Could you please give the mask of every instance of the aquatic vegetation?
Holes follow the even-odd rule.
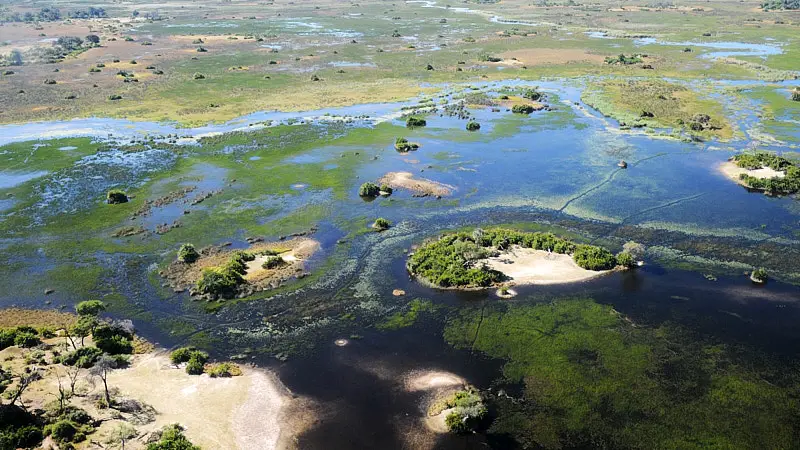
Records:
[[[501,412],[488,433],[511,433],[519,442],[550,448],[597,446],[620,448],[685,448],[698,438],[706,442],[724,442],[728,448],[748,448],[761,445],[780,447],[791,441],[797,426],[795,422],[797,401],[775,384],[797,383],[790,377],[779,377],[782,381],[767,382],[748,369],[737,349],[711,342],[698,341],[682,329],[667,325],[656,328],[634,326],[611,308],[586,299],[564,299],[551,303],[528,306],[503,306],[490,311],[466,311],[450,322],[445,331],[445,339],[456,347],[473,349],[507,361],[502,371],[507,381],[524,383],[523,402],[493,398]]]
[[[406,312],[398,312],[391,315],[383,322],[377,325],[377,329],[388,330],[395,330],[408,327],[414,325],[420,317],[421,313],[428,313],[436,311],[436,307],[431,301],[419,299],[415,299],[408,303]]]

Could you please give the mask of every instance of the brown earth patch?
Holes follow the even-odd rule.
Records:
[[[531,48],[506,52],[499,55],[505,60],[511,60],[512,57],[518,59],[514,62],[530,66],[548,64],[562,64],[582,62],[586,62],[602,64],[604,60],[604,56],[587,52],[586,50],[578,49]]]
[[[36,328],[42,327],[55,328],[61,328],[72,325],[77,319],[77,315],[51,310],[38,310],[18,308],[9,308],[5,309],[0,309],[0,328],[5,328],[22,326],[26,325]]]

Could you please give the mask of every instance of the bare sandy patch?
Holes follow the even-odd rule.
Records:
[[[513,246],[512,248],[496,257],[489,258],[484,260],[489,268],[502,272],[517,284],[555,284],[585,281],[611,272],[610,270],[602,271],[594,271],[581,268],[574,261],[570,255],[553,253],[545,251]]]
[[[466,385],[466,381],[461,377],[449,372],[430,370],[424,371],[414,371],[406,375],[402,383],[407,391],[414,392],[436,390],[444,388],[453,388],[460,389]]]
[[[746,174],[756,178],[762,179],[781,178],[785,177],[785,173],[768,167],[763,167],[759,169],[751,169],[741,168],[731,161],[723,162],[719,167],[719,170],[727,177],[741,185],[747,185],[740,178],[740,174]]]
[[[415,178],[413,174],[409,172],[389,172],[379,180],[379,184],[387,184],[393,189],[407,189],[415,193],[416,196],[436,196],[438,197],[450,195],[455,187],[445,184],[422,178]]]
[[[511,60],[511,58],[516,58],[516,62],[527,65],[532,66],[543,64],[562,64],[580,62],[588,62],[600,64],[604,62],[604,57],[597,54],[593,54],[581,49],[565,49],[543,48],[532,48],[506,52],[499,55],[505,60]]]
[[[144,432],[156,430],[171,423],[179,423],[186,428],[187,437],[202,448],[217,449],[278,449],[284,420],[283,410],[292,401],[289,393],[274,375],[266,371],[244,367],[242,376],[223,378],[212,378],[207,375],[190,375],[171,365],[166,353],[138,356],[131,368],[113,372],[109,377],[109,384],[119,389],[121,395],[136,399],[153,407],[156,411],[155,420],[139,429]]]

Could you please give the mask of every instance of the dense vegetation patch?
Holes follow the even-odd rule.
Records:
[[[455,392],[451,395],[441,401],[434,404],[428,414],[438,413],[449,410],[445,418],[445,423],[449,431],[459,434],[463,434],[471,432],[478,428],[488,415],[488,411],[479,392],[474,389],[470,388]]]
[[[377,197],[380,193],[380,188],[375,184],[371,182],[365,182],[360,186],[358,194],[362,197]]]
[[[451,321],[445,329],[445,339],[457,347],[481,351],[489,356],[506,360],[502,375],[509,381],[523,383],[522,399],[493,396],[499,414],[489,429],[490,434],[511,435],[525,448],[666,448],[679,449],[720,448],[739,449],[762,448],[792,448],[798,430],[798,399],[792,393],[799,387],[792,370],[777,362],[769,366],[760,351],[747,352],[695,336],[685,330],[669,324],[654,328],[634,325],[610,307],[585,299],[566,299],[547,304],[527,306],[494,305],[492,310],[474,309]]]
[[[732,136],[732,129],[719,103],[713,100],[701,99],[698,93],[682,85],[663,81],[645,80],[605,80],[589,84],[582,95],[582,100],[605,115],[618,120],[622,128],[635,127],[649,127],[668,128],[687,131],[694,135],[728,138]]]
[[[477,229],[470,233],[462,232],[447,234],[424,244],[414,252],[407,262],[407,269],[412,275],[419,276],[439,287],[487,287],[504,280],[504,274],[490,268],[480,261],[495,255],[513,245],[538,250],[544,250],[562,254],[572,254],[577,265],[587,270],[604,270],[613,268],[617,264],[615,256],[605,249],[589,245],[579,245],[550,233],[534,232],[524,232],[500,228],[492,228],[487,230]]]
[[[410,128],[421,127],[425,127],[427,124],[426,119],[414,117],[412,116],[413,117],[408,117],[406,121],[406,127]]]
[[[406,138],[402,137],[398,137],[395,142],[395,149],[400,152],[406,152],[416,150],[419,148],[419,144],[413,142],[409,142]]]
[[[604,61],[606,64],[615,65],[630,65],[644,62],[641,55],[636,55],[626,56],[625,54],[621,54],[615,57],[606,57]]]
[[[519,114],[531,114],[535,109],[532,105],[526,104],[518,104],[512,106],[512,113]]]
[[[732,159],[737,166],[743,168],[751,170],[760,169],[766,167],[785,173],[783,177],[776,176],[771,178],[759,178],[746,173],[740,175],[741,180],[748,188],[764,191],[765,194],[772,195],[787,195],[800,191],[800,166],[788,159],[769,152],[757,152],[753,153],[746,153],[735,155]]]
[[[480,129],[481,125],[477,122],[473,120],[470,120],[466,125],[466,129],[469,131],[476,131]]]

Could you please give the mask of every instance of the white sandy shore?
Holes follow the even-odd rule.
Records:
[[[109,385],[119,389],[121,396],[136,399],[153,407],[156,412],[155,421],[140,428],[140,431],[153,431],[172,423],[178,423],[187,429],[185,433],[190,440],[204,449],[259,449],[272,450],[286,447],[279,444],[287,439],[282,434],[287,417],[284,410],[292,400],[288,392],[274,375],[267,371],[244,367],[242,376],[226,378],[212,378],[207,375],[187,375],[184,370],[172,366],[165,352],[138,357],[129,369],[112,372],[109,377]]]
[[[611,272],[610,270],[602,271],[593,271],[581,268],[574,261],[570,255],[551,253],[544,251],[514,246],[499,256],[490,258],[485,261],[490,268],[500,271],[510,278],[517,285],[532,284],[555,284],[585,281]]]
[[[779,178],[785,177],[785,173],[768,167],[753,170],[739,167],[734,162],[729,161],[722,163],[719,167],[719,169],[724,175],[740,184],[744,184],[740,178],[740,174],[747,174],[753,177],[762,179]]]

